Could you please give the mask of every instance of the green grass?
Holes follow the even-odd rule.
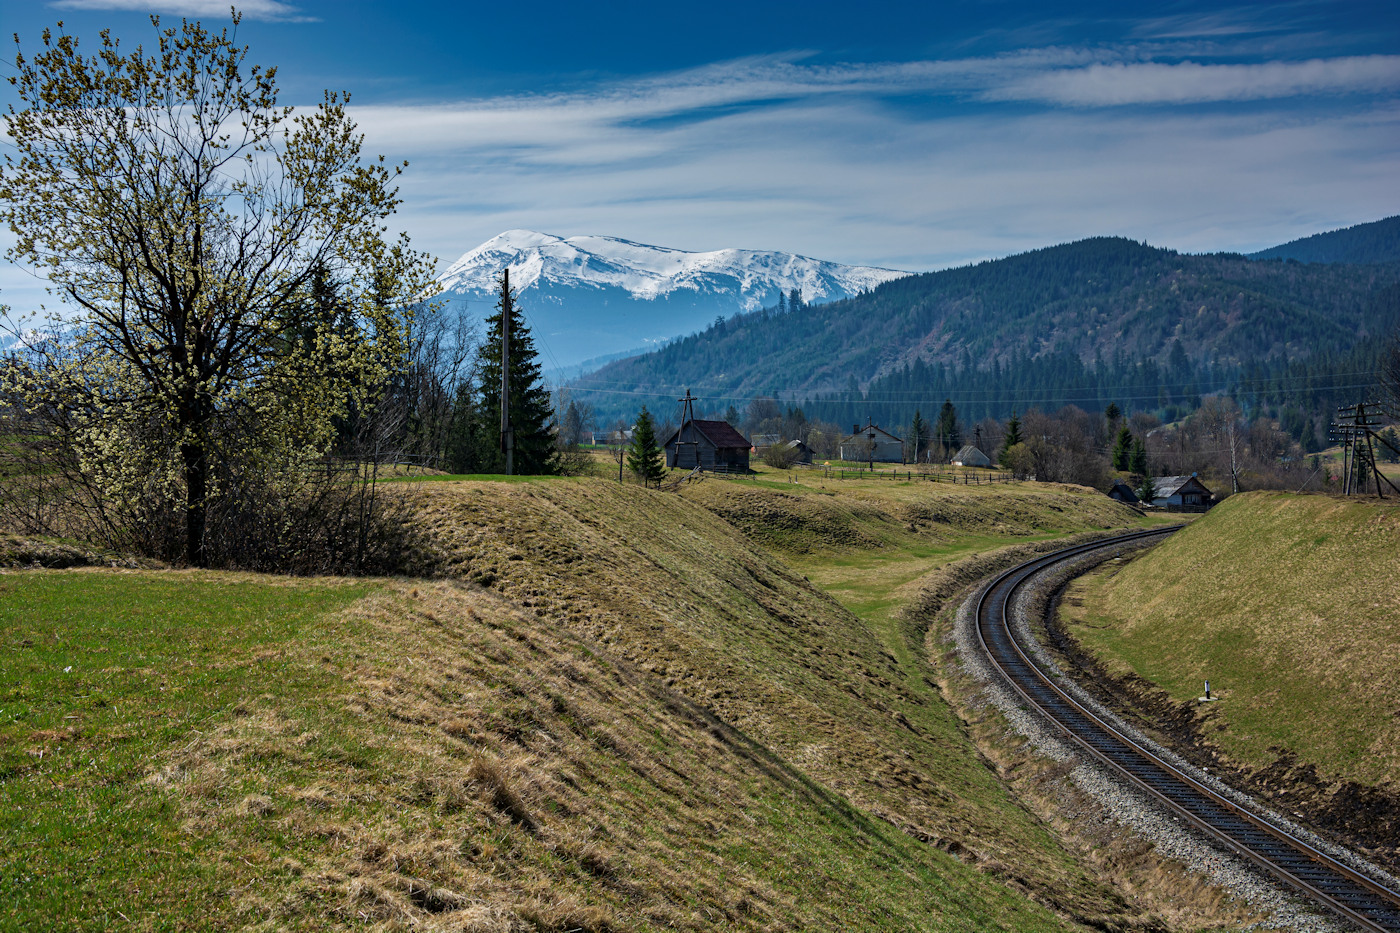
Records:
[[[1176,702],[1193,702],[1207,678],[1222,701],[1209,707],[1209,736],[1226,755],[1252,769],[1266,767],[1285,750],[1316,766],[1323,779],[1382,784],[1400,779],[1400,685],[1393,673],[1400,665],[1400,510],[1377,502],[1283,493],[1250,493],[1231,497],[1177,535],[1116,571],[1087,578],[1069,594],[1083,602],[1071,631],[1117,670],[1131,670],[1162,688]]]
[[[602,930],[824,928],[877,930],[1062,929],[1051,912],[880,819],[744,734],[725,728],[629,666],[559,633],[557,625],[490,595],[449,583],[322,586],[212,574],[28,572],[4,576],[5,709],[0,928],[101,930],[122,925],[175,930],[262,925],[278,929],[373,928],[432,919],[476,929]]]
[[[223,841],[183,833],[168,801],[137,790],[163,752],[227,718],[242,699],[273,689],[290,699],[322,690],[326,676],[289,662],[273,650],[293,639],[312,618],[363,595],[367,586],[269,585],[185,574],[127,574],[82,572],[0,575],[0,812],[0,830],[7,854],[0,856],[0,924],[11,929],[106,928],[126,916],[166,916],[163,928],[202,925],[201,915],[221,901],[211,857]]]
[[[1007,792],[931,684],[932,669],[898,612],[922,572],[988,546],[1098,527],[1131,515],[1105,499],[1060,489],[926,491],[927,484],[844,484],[839,491],[706,481],[675,495],[593,479],[405,484],[441,579],[354,583],[170,572],[25,572],[0,575],[5,695],[0,723],[1,928],[105,929],[130,917],[139,928],[388,929],[430,923],[475,930],[1066,929],[1073,921],[1112,925],[1138,918]],[[742,534],[712,511],[742,492],[750,512],[788,530],[794,550],[773,554],[756,524]]]

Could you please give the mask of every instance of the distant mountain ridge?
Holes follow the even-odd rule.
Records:
[[[1400,261],[1400,214],[1377,221],[1305,237],[1248,255],[1253,259],[1292,259],[1300,262],[1376,264]]]
[[[533,330],[553,358],[549,363],[563,367],[647,344],[657,344],[704,327],[716,318],[778,304],[779,295],[799,289],[805,302],[818,303],[847,298],[910,274],[902,271],[821,261],[786,252],[733,249],[697,253],[602,236],[562,237],[528,230],[507,231],[463,255],[438,278],[444,297],[484,311],[494,305],[498,278],[506,267]]]
[[[1339,352],[1390,333],[1400,319],[1400,264],[1364,265],[1261,262],[1236,254],[1187,255],[1121,238],[1100,237],[959,268],[905,277],[856,297],[785,315],[748,314],[642,356],[615,362],[573,384],[603,410],[671,398],[685,387],[708,399],[741,400],[767,394],[797,400],[839,393],[844,399],[873,385],[885,386],[922,364],[955,373],[996,367],[1006,375],[990,390],[1012,400],[1019,375],[1034,360],[1152,360],[1180,370],[1187,364],[1234,368],[1272,360],[1299,360],[1321,352]],[[918,379],[901,388],[913,408],[943,401],[917,398]],[[1018,396],[1048,406],[1056,400]]]

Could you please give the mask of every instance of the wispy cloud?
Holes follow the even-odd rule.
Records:
[[[1260,248],[1306,232],[1367,220],[1400,210],[1399,108],[1392,99],[1365,98],[1348,107],[1228,108],[1102,106],[1103,96],[1049,97],[1038,80],[1102,66],[1103,52],[1065,48],[948,62],[820,66],[794,56],[739,61],[570,93],[400,107],[354,108],[372,149],[413,162],[404,178],[404,223],[419,242],[449,260],[505,228],[526,227],[562,234],[602,233],[697,250],[730,246],[786,249],[832,260],[913,269],[935,268],[1085,236],[1115,233],[1187,250]],[[1382,67],[1285,71],[1283,77],[1228,71],[1233,96],[1206,99],[1257,99],[1266,80],[1271,93],[1317,94],[1321,88],[1389,87],[1391,60],[1379,55]],[[978,101],[993,90],[1011,88],[1030,106],[989,106]],[[1204,90],[1165,97],[1166,102],[1200,101]],[[1164,101],[1160,80],[1155,93],[1136,88],[1137,97]]]
[[[1223,10],[1206,13],[1190,13],[1144,19],[1136,24],[1131,31],[1132,35],[1146,39],[1214,38],[1232,38],[1245,35],[1284,32],[1292,26],[1287,15],[1287,3],[1274,3],[1265,8],[1253,10]]]
[[[302,22],[315,21],[315,17],[305,15],[297,8],[280,0],[244,0],[232,3],[227,0],[54,0],[49,5],[53,8],[86,11],[125,11],[175,15],[193,18],[226,18],[232,5],[249,19],[269,21]]]
[[[1254,64],[1220,64],[1140,62],[1095,63],[1086,67],[1051,70],[1024,77],[983,92],[984,99],[1038,101],[1071,106],[1116,106],[1130,104],[1179,104],[1254,100],[1355,93],[1386,93],[1400,90],[1400,55],[1369,55],[1291,62],[1269,62]]]

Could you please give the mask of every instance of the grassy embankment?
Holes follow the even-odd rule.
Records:
[[[130,916],[143,928],[409,926],[476,930],[741,929],[1052,929],[1080,922],[1134,925],[1141,914],[1094,880],[980,763],[878,594],[935,562],[1002,540],[1104,527],[1127,518],[1106,500],[1046,488],[998,502],[999,519],[974,506],[978,489],[934,493],[888,484],[869,500],[850,485],[839,496],[706,482],[679,496],[592,481],[414,484],[425,539],[417,559],[443,576],[435,581],[300,581],[195,572],[28,571],[1,576],[0,817],[0,927],[103,929]],[[776,526],[784,551],[832,573],[831,585],[865,608],[857,617],[715,515],[726,513],[759,539]]]
[[[1208,707],[1212,740],[1233,759],[1256,768],[1271,764],[1282,749],[1294,753],[1333,779],[1375,784],[1400,781],[1400,656],[1400,509],[1370,502],[1263,492],[1232,496],[1197,523],[1122,567],[1086,578],[1068,594],[1084,602],[1072,631],[1120,670],[1130,670],[1159,686],[1177,702],[1194,701],[1207,677],[1223,702]]]
[[[1070,632],[1115,675],[1127,675],[1130,690],[1147,681],[1147,701],[1164,697],[1186,720],[1196,744],[1258,791],[1362,847],[1387,864],[1400,866],[1400,685],[1400,509],[1374,501],[1256,492],[1232,497],[1168,541],[1125,564],[1109,566],[1071,586],[1062,616]],[[1205,678],[1221,702],[1197,704]]]

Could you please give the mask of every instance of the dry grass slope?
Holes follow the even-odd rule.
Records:
[[[1114,672],[1139,677],[1157,686],[1186,716],[1201,743],[1288,809],[1304,811],[1378,849],[1376,856],[1394,864],[1400,852],[1394,843],[1400,824],[1400,630],[1400,508],[1368,501],[1260,492],[1233,496],[1182,532],[1119,569],[1086,578],[1069,590],[1070,631]],[[1196,704],[1206,678],[1220,703]]]
[[[1151,929],[1156,923],[1091,875],[982,763],[933,685],[917,627],[871,625],[889,614],[855,615],[801,575],[828,566],[839,577],[878,554],[893,559],[879,586],[918,575],[905,549],[947,556],[980,546],[991,532],[1034,537],[1124,523],[1131,515],[1079,490],[1042,490],[1013,495],[999,515],[972,500],[986,493],[894,488],[832,496],[761,488],[745,506],[768,516],[807,563],[796,569],[756,545],[766,528],[738,530],[717,515],[743,487],[710,482],[679,495],[588,481],[426,483],[403,488],[419,510],[423,544],[413,559],[436,580],[381,581],[351,604],[255,649],[231,641],[227,651],[269,677],[150,755],[138,780],[116,784],[57,747],[98,751],[115,738],[19,729],[13,741],[31,744],[0,790],[48,795],[49,782],[92,806],[111,798],[152,825],[114,844],[99,874],[81,859],[65,870],[89,892],[65,918],[0,913],[10,926],[102,929],[125,904],[145,929],[190,927],[428,929],[471,931],[746,930]],[[128,577],[219,584],[231,575],[140,572]],[[112,631],[102,663],[120,666],[123,641]],[[168,694],[141,694],[161,718]],[[0,883],[20,870],[0,856]],[[240,575],[239,584],[288,585]],[[66,571],[74,582],[106,571]],[[42,843],[15,836],[15,851]]]
[[[1400,635],[1400,509],[1372,503],[1277,493],[1253,493],[1231,498],[1207,516],[1133,562],[1105,584],[1098,606],[1122,623],[1100,639],[1116,646],[1122,659],[1179,700],[1195,699],[1207,677],[1225,701],[1209,710],[1220,717],[1220,742],[1236,757],[1257,766],[1270,763],[1278,746],[1295,752],[1331,776],[1378,784],[1400,781]]]

